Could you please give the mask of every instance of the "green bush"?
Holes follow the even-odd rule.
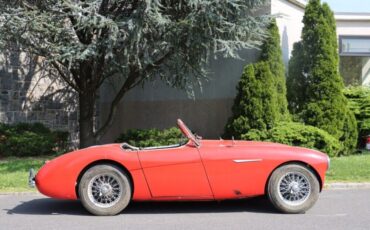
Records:
[[[15,156],[20,157],[45,155],[61,153],[67,150],[68,142],[68,132],[62,131],[52,131],[40,123],[19,123],[14,125],[4,124],[0,124],[0,156]]]
[[[335,156],[339,156],[344,154],[343,145],[335,138],[325,131],[315,127],[306,125],[300,123],[292,122],[283,122],[276,124],[276,126],[270,130],[266,132],[262,132],[258,130],[252,130],[242,136],[242,139],[249,140],[269,141],[279,143],[295,146],[299,146],[318,150],[327,154],[332,157]]]
[[[364,137],[370,135],[370,87],[358,86],[356,87],[349,87],[344,90],[345,95],[349,101],[349,105],[350,109],[354,113],[356,118],[359,136],[358,141],[358,147],[364,147]]]
[[[176,127],[171,128],[162,130],[156,129],[149,129],[145,130],[137,129],[130,129],[126,132],[121,134],[116,140],[117,143],[126,142],[131,145],[139,147],[147,147],[167,145],[180,143],[183,138],[181,131]]]

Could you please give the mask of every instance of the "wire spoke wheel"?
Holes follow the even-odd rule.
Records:
[[[119,181],[114,175],[108,174],[104,174],[102,175],[98,175],[92,178],[88,186],[88,195],[91,202],[92,202],[99,207],[105,208],[113,206],[116,204],[122,195],[122,186],[119,182]]]
[[[278,184],[278,188],[279,194],[283,201],[290,205],[299,205],[305,202],[309,196],[310,194],[310,190],[311,186],[309,181],[306,176],[305,177],[302,173],[296,172],[290,172],[281,177],[281,178]]]
[[[130,201],[132,192],[130,180],[126,173],[117,166],[106,164],[100,164],[92,167],[85,172],[82,177],[78,186],[79,196],[84,207],[90,212],[95,215],[105,216],[108,215],[116,215],[126,208]]]
[[[299,164],[287,164],[289,165],[284,165],[276,169],[272,174],[270,178],[268,183],[267,194],[269,199],[276,209],[282,212],[287,213],[303,213],[309,209],[314,205],[318,198],[320,190],[320,184],[318,179],[312,170],[309,168]]]

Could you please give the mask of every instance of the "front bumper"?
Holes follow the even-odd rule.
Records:
[[[29,177],[28,181],[29,187],[34,188],[36,187],[36,184],[35,180],[36,174],[34,170],[34,169],[31,168],[29,171]]]

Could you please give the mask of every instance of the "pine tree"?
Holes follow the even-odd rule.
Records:
[[[301,108],[305,99],[306,86],[307,82],[303,73],[304,59],[302,42],[296,42],[293,46],[292,55],[289,63],[287,80],[286,85],[287,83],[287,92],[288,106],[289,110],[292,114],[296,114],[303,108]]]
[[[255,64],[248,64],[245,68],[240,81],[237,87],[237,95],[234,101],[234,104],[232,108],[233,115],[228,122],[225,129],[225,137],[228,138],[232,137],[240,139],[242,135],[253,129],[264,131],[273,127],[273,126],[277,121],[279,117],[279,109],[277,103],[276,87],[275,86],[274,77],[271,71],[268,63],[262,61]]]
[[[261,60],[267,62],[274,77],[274,80],[277,92],[277,100],[279,111],[278,116],[279,116],[278,120],[284,121],[288,120],[290,115],[287,106],[288,105],[286,93],[287,93],[286,87],[285,70],[285,66],[283,61],[281,48],[280,43],[280,37],[278,28],[275,20],[274,19],[270,25],[269,24],[268,31],[268,36],[264,42],[262,46],[261,55]]]
[[[344,87],[343,82],[338,70],[338,58],[336,30],[334,17],[332,12],[327,4],[321,4],[320,0],[310,0],[305,10],[305,14],[303,19],[304,27],[302,31],[302,51],[292,59],[291,66],[294,67],[289,80],[295,82],[299,82],[300,86],[305,87],[305,92],[298,88],[293,90],[297,93],[292,97],[298,99],[295,107],[300,117],[305,123],[322,129],[343,142],[347,150],[354,148],[356,143],[357,135],[354,116],[349,110],[347,104],[348,103],[342,92]],[[297,64],[301,60],[297,60],[297,56],[303,61],[302,69],[297,68]],[[290,96],[293,89],[289,86]],[[299,49],[297,44],[296,49]]]

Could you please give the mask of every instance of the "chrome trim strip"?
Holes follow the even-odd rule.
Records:
[[[261,159],[235,159],[237,160],[232,160],[236,163],[244,163],[255,162],[259,162],[263,160]]]

